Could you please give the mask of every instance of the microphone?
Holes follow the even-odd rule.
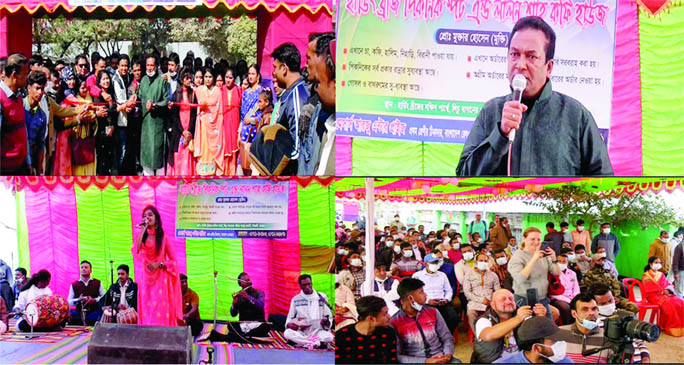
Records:
[[[143,227],[147,226],[148,222],[147,224],[147,220],[143,220],[142,222],[138,224],[138,227]]]
[[[514,78],[512,82],[513,94],[513,99],[519,102],[521,102],[523,92],[526,87],[527,83],[526,79],[522,74],[517,74]],[[510,129],[508,137],[511,143],[513,142],[515,138],[516,130],[514,129]]]

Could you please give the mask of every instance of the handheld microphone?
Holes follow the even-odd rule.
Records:
[[[143,220],[142,222],[138,224],[138,227],[143,227],[147,226],[148,222],[147,224],[147,220]]]
[[[526,79],[522,74],[517,74],[514,78],[512,82],[513,94],[513,99],[519,102],[521,102],[523,92],[526,87],[527,83]],[[515,129],[511,129],[508,136],[509,140],[513,142],[515,138],[516,131]]]

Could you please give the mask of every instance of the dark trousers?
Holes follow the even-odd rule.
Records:
[[[563,325],[571,324],[575,321],[571,314],[570,307],[569,303],[563,301],[552,299],[550,303],[552,305],[558,309],[560,313],[561,320]]]
[[[187,325],[191,328],[191,332],[192,336],[196,336],[200,334],[202,331],[204,325],[202,321],[200,319],[188,318],[186,322],[187,322]]]
[[[103,312],[100,308],[96,311],[92,312],[86,312],[86,324],[89,326],[93,326],[101,317]],[[70,313],[71,318],[70,319],[69,324],[74,325],[83,325],[81,316],[81,312],[77,310],[71,310]]]
[[[213,330],[209,339],[213,342],[246,343],[252,342],[257,343],[262,343],[262,341],[256,340],[252,337],[268,337],[270,330],[270,326],[265,323],[254,329],[246,333],[243,332],[238,322],[228,322],[228,331],[226,335]]]
[[[433,308],[437,309],[445,321],[451,333],[453,333],[456,329],[460,320],[459,312],[455,309],[451,303],[447,303],[447,304],[439,306],[434,306]]]

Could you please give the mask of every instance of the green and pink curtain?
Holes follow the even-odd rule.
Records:
[[[681,2],[665,0],[644,0],[638,4],[635,0],[618,0],[611,122],[608,150],[615,176],[632,176],[649,175],[664,176],[681,175],[684,170],[684,145],[682,141],[684,126],[684,51],[684,6]],[[463,148],[462,144],[425,143],[410,141],[390,141],[343,137],[337,137],[337,176],[435,176],[454,175]],[[401,163],[387,164],[387,160]]]
[[[92,276],[102,281],[106,289],[110,282],[110,260],[115,268],[122,263],[130,266],[132,278],[140,268],[133,264],[131,248],[143,210],[148,205],[155,205],[160,213],[165,232],[176,249],[181,270],[187,274],[190,288],[197,292],[200,298],[200,314],[205,321],[213,318],[214,302],[214,272],[218,271],[218,320],[230,319],[231,295],[240,290],[237,281],[238,273],[245,272],[249,274],[255,287],[265,292],[267,313],[287,314],[291,298],[299,292],[297,277],[305,272],[312,275],[315,289],[334,299],[334,279],[327,271],[333,256],[334,234],[334,193],[331,179],[305,178],[290,178],[289,186],[288,235],[286,239],[193,239],[175,238],[176,199],[177,179],[103,178],[21,178],[4,180],[16,189],[19,256],[20,265],[32,273],[47,268],[52,274],[50,287],[55,293],[66,297],[71,283],[79,278],[79,262],[87,259],[93,266]]]

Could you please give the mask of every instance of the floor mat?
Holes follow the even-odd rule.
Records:
[[[27,339],[26,336],[32,334],[29,332],[21,332],[16,329],[16,319],[10,319],[9,331],[1,335],[0,336],[0,341],[11,342],[42,343],[55,343],[65,338],[70,337],[78,336],[88,331],[81,326],[66,326],[62,331],[48,332],[34,332],[32,336],[38,336],[32,339]]]
[[[230,343],[231,346],[235,348],[252,349],[270,349],[293,350],[305,350],[305,349],[291,345],[284,337],[282,332],[271,330],[269,335],[274,338],[274,342],[269,344],[256,344],[234,343]],[[196,339],[212,331],[213,324],[205,324],[201,334],[194,338]],[[228,324],[217,323],[216,330],[221,333],[227,333]],[[332,352],[335,350],[319,349],[311,350],[311,351],[320,352]],[[220,342],[212,342],[212,344],[220,344]],[[334,342],[332,347],[334,349]]]

